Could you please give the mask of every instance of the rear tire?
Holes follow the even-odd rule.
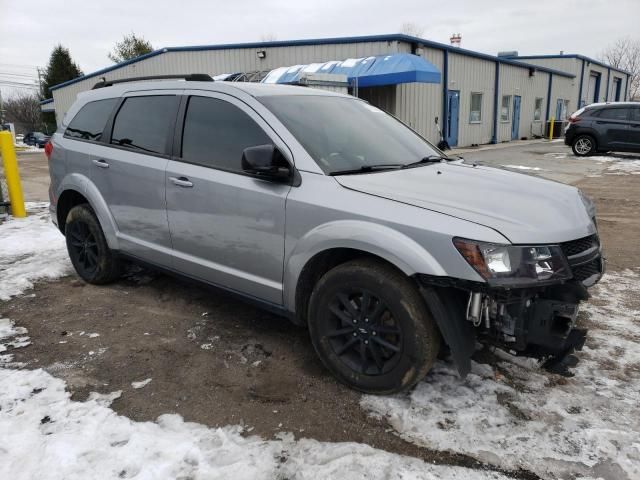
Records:
[[[315,349],[324,364],[338,380],[359,391],[375,394],[388,394],[400,392],[411,388],[427,374],[437,357],[441,341],[440,333],[418,289],[406,276],[389,265],[377,260],[364,259],[351,261],[336,267],[322,277],[312,293],[309,305],[309,332]]]
[[[79,276],[86,282],[92,284],[106,284],[118,279],[121,273],[121,262],[113,251],[109,248],[96,215],[88,204],[82,204],[74,207],[68,213],[65,224],[65,234],[68,253],[74,267]]]
[[[574,140],[572,144],[572,148],[574,155],[584,157],[593,154],[596,150],[596,143],[593,137],[589,135],[580,135]]]

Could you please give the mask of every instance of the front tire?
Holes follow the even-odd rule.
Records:
[[[74,267],[79,276],[86,282],[92,284],[104,284],[109,283],[119,278],[121,271],[121,263],[115,254],[108,246],[97,217],[89,205],[83,204],[73,207],[68,213],[65,225],[65,234],[68,253]]]
[[[419,291],[409,278],[389,265],[377,260],[365,259],[351,261],[334,268],[322,277],[312,293],[309,305],[309,327],[311,339],[315,349],[324,364],[338,380],[359,391],[375,394],[388,394],[400,392],[411,388],[427,374],[437,357],[441,341],[440,333]]]
[[[593,154],[596,150],[596,143],[593,137],[589,135],[580,135],[573,141],[572,146],[573,153],[577,156],[587,156]]]

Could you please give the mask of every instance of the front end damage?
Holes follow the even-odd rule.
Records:
[[[604,260],[597,234],[581,239],[559,245],[571,275],[561,280],[544,282],[540,285],[510,286],[505,282],[498,284],[462,281],[448,278],[420,275],[418,279],[426,302],[430,307],[460,373],[463,377],[470,369],[470,358],[474,351],[476,341],[500,348],[514,355],[538,358],[545,362],[545,366],[559,373],[566,373],[566,366],[573,366],[576,358],[571,355],[575,350],[581,350],[585,342],[587,330],[576,325],[579,303],[590,298],[587,289],[599,281],[604,271]]]

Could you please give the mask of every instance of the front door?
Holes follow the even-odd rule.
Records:
[[[456,146],[458,142],[459,107],[459,99],[460,95],[459,91],[450,90],[448,93],[448,101],[447,124],[447,136],[446,140],[450,147]]]
[[[274,143],[282,152],[287,152],[286,147],[265,122],[247,105],[229,96],[205,92],[185,98],[186,110],[183,120],[179,118],[177,130],[182,136],[176,139],[174,158],[168,164],[166,172],[166,195],[167,213],[174,252],[174,263],[176,268],[187,275],[279,305],[283,304],[282,289],[284,256],[285,202],[291,186],[245,175],[241,167],[242,152],[247,147]]]
[[[516,141],[519,137],[520,112],[521,102],[521,96],[514,96],[513,103],[513,113],[512,122],[511,139]]]
[[[119,247],[122,251],[147,261],[167,267],[171,267],[171,244],[165,206],[165,170],[169,156],[180,92],[164,91],[160,92],[146,91],[133,94],[124,98],[114,114],[113,124],[107,127],[106,145],[97,145],[92,149],[91,166],[91,178],[105,201],[116,223]]]

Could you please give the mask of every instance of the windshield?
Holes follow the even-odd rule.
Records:
[[[417,162],[428,157],[442,157],[442,153],[412,130],[393,117],[379,109],[354,98],[313,95],[285,96],[262,96],[258,98],[288,129],[317,163],[326,174],[337,174],[341,172],[372,171],[371,167],[400,167]]]

